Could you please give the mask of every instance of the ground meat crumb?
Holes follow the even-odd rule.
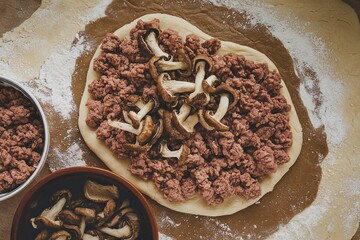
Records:
[[[121,39],[113,34],[106,34],[101,46],[103,52],[94,60],[94,70],[100,73],[101,77],[90,84],[87,89],[93,98],[86,103],[89,110],[86,122],[89,127],[96,128],[97,138],[103,141],[117,157],[121,158],[131,155],[131,163],[128,168],[131,173],[145,181],[152,181],[168,200],[174,202],[184,201],[199,193],[210,206],[222,203],[226,198],[238,196],[248,199],[255,199],[261,195],[261,180],[266,176],[276,171],[278,166],[291,160],[286,150],[292,145],[292,136],[288,114],[290,106],[281,92],[281,77],[278,72],[269,70],[267,64],[258,64],[238,54],[232,53],[220,55],[221,41],[215,38],[204,41],[194,34],[187,35],[184,40],[177,31],[170,29],[160,30],[158,40],[160,48],[171,55],[174,61],[178,60],[179,49],[183,49],[190,59],[200,54],[208,55],[213,63],[211,74],[216,75],[220,83],[229,85],[238,93],[239,103],[223,117],[222,122],[230,127],[229,131],[206,130],[198,124],[196,133],[184,140],[173,134],[165,135],[162,141],[166,141],[170,149],[178,149],[184,142],[189,148],[189,152],[182,166],[176,158],[163,158],[157,151],[158,143],[146,153],[130,152],[124,148],[124,143],[136,143],[135,135],[109,126],[107,122],[108,119],[123,121],[123,100],[132,93],[145,98],[158,95],[157,85],[150,73],[148,62],[152,55],[143,50],[138,41],[148,28],[159,28],[161,22],[157,19],[146,22],[140,20],[130,32],[130,39]],[[0,109],[0,122],[7,125],[28,115],[19,109],[23,116],[14,110]],[[0,176],[0,184],[11,185],[24,174],[19,169],[22,163],[18,163],[18,170]],[[11,150],[24,161],[31,158],[38,159],[22,146]],[[211,96],[206,110],[216,111],[219,100],[218,96]],[[9,152],[2,151],[0,156],[4,159],[0,171],[13,161]],[[182,81],[194,81],[194,77],[181,77],[176,71],[169,71],[170,78]],[[159,118],[158,114],[150,113],[156,123]],[[5,96],[0,92],[0,100]],[[0,134],[4,131],[0,128]]]
[[[43,150],[43,134],[44,130],[42,125],[39,120],[40,118],[29,100],[15,89],[8,87],[0,86],[0,193],[9,192],[27,180],[35,170],[41,158],[41,154]]]

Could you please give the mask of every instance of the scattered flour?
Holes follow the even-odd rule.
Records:
[[[47,7],[38,9],[31,18],[39,19],[54,18],[54,26],[63,26],[58,22],[65,21],[67,28],[59,28],[56,36],[46,36],[48,29],[43,29],[26,21],[22,25],[7,33],[0,40],[0,75],[17,80],[29,86],[41,103],[50,105],[59,116],[61,121],[68,121],[75,107],[71,89],[71,76],[74,70],[76,58],[84,51],[88,51],[90,47],[85,45],[80,37],[76,33],[82,30],[77,26],[84,26],[89,22],[103,16],[106,7],[111,1],[105,0],[95,4],[91,1],[81,4],[93,6],[85,9],[80,13],[75,9],[68,10],[68,15],[59,16],[53,15],[53,9],[57,9],[70,0],[58,1],[44,0],[42,5]],[[245,13],[249,23],[235,27],[242,28],[252,27],[259,23],[266,25],[272,34],[279,39],[289,51],[295,63],[296,70],[302,81],[300,88],[300,93],[315,128],[325,125],[330,146],[335,148],[344,138],[346,133],[346,127],[339,113],[328,109],[340,109],[343,92],[343,87],[335,74],[331,72],[325,59],[329,53],[326,46],[321,40],[306,30],[307,24],[299,25],[299,21],[290,13],[284,18],[280,18],[275,7],[259,1],[252,1],[210,0],[214,5],[229,7],[229,15],[223,18],[231,18],[232,14]],[[281,226],[279,231],[273,235],[271,239],[289,239],[311,237],[311,228],[321,221],[321,216],[333,208],[328,192],[324,191],[318,195],[323,201],[318,201],[291,220],[287,225]],[[71,166],[85,165],[83,158],[83,153],[78,143],[76,142],[66,149],[53,148],[48,155],[54,155],[49,162],[51,171]],[[214,230],[214,239],[242,239],[235,230],[215,218],[208,218],[207,222]],[[344,190],[345,194],[360,197],[359,181],[351,181]],[[180,224],[175,222],[167,216],[158,216],[159,228],[167,227],[171,228],[180,227]],[[173,239],[160,233],[160,240],[170,240]],[[310,69],[319,81],[315,84],[313,76],[308,74]],[[324,173],[324,177],[332,177],[331,167],[328,172]],[[336,226],[330,223],[327,230],[331,232]],[[360,212],[360,203],[357,203],[354,210]],[[337,162],[329,153],[329,162]],[[322,91],[316,96],[314,89],[318,88]],[[75,37],[78,41],[74,46],[70,47]],[[316,99],[321,99],[322,104],[316,105]],[[351,215],[348,222],[356,218],[355,215]],[[36,51],[45,47],[48,51]],[[20,34],[21,38],[12,38]],[[17,61],[23,57],[26,61]],[[303,229],[309,229],[306,234]],[[252,236],[243,236],[247,239]],[[347,228],[351,229],[350,223]]]

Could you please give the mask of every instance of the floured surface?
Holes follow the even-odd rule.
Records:
[[[348,6],[338,1],[329,1],[325,4],[313,1],[299,2],[274,0],[267,0],[269,4],[250,1],[221,1],[232,8],[213,17],[205,11],[199,10],[201,6],[208,6],[208,3],[191,3],[198,6],[188,10],[181,0],[173,3],[174,7],[188,12],[186,17],[209,23],[203,30],[208,33],[215,29],[221,34],[220,38],[227,38],[237,30],[253,29],[257,23],[268,25],[269,32],[281,40],[295,61],[301,79],[300,92],[314,126],[325,125],[325,131],[328,137],[329,153],[321,164],[323,174],[317,197],[310,207],[298,213],[298,202],[279,209],[280,213],[293,205],[295,216],[278,224],[279,230],[273,234],[272,239],[286,238],[297,239],[349,239],[356,229],[360,218],[359,163],[359,137],[360,100],[357,82],[360,75],[359,63],[360,41],[360,31],[356,16]],[[74,103],[78,103],[80,95],[67,94],[72,90],[76,93],[82,92],[83,85],[75,82],[71,86],[71,74],[74,69],[73,64],[81,52],[87,54],[88,50],[96,47],[96,41],[100,41],[103,34],[88,40],[76,35],[90,21],[102,16],[109,1],[98,2],[94,0],[85,2],[64,1],[57,3],[43,0],[42,6],[30,19],[11,32],[4,34],[0,44],[0,75],[15,78],[33,88],[41,103],[45,106],[53,134],[51,151],[48,159],[52,170],[78,164],[100,164],[84,145],[76,128],[77,109]],[[160,231],[175,239],[213,239],[262,239],[270,233],[258,235],[259,229],[267,226],[260,217],[254,224],[247,226],[236,224],[237,219],[213,218],[200,218],[188,219],[163,210],[160,206],[153,204],[157,214]],[[0,204],[0,209],[8,209],[0,212],[0,216],[5,219],[0,226],[0,230],[7,240],[13,214],[22,194],[14,198]],[[154,12],[157,8],[166,9],[160,3],[154,2],[151,6],[139,7],[139,12],[126,13],[133,18],[142,12]],[[234,21],[240,13],[247,12],[248,23]],[[135,7],[136,3],[118,2],[119,8],[128,9]],[[111,26],[122,21],[112,17],[104,27]],[[211,25],[224,22],[223,32]],[[190,232],[200,232],[197,237],[188,236]],[[272,59],[278,54],[267,49]],[[78,37],[78,43],[71,47],[71,42]],[[57,65],[57,71],[51,71],[51,65]],[[267,201],[266,197],[252,209]],[[58,91],[57,97],[52,97],[52,91]],[[274,191],[282,190],[284,186],[279,185]],[[112,33],[118,27],[107,30]],[[245,41],[248,35],[239,37]],[[213,234],[206,236],[206,230]],[[284,178],[292,174],[291,170]],[[162,235],[161,239],[170,239]],[[249,214],[249,222],[253,223]],[[117,14],[113,11],[107,14]],[[59,163],[58,158],[64,159]],[[62,86],[58,84],[60,78]]]
[[[89,110],[86,104],[90,98],[87,86],[92,82],[99,79],[99,74],[93,70],[94,59],[98,57],[102,51],[98,47],[89,65],[84,92],[81,100],[79,112],[79,129],[85,141],[91,150],[114,172],[124,177],[132,183],[145,194],[164,206],[179,212],[209,216],[219,216],[232,214],[253,204],[262,198],[267,193],[272,191],[277,182],[281,179],[295,162],[300,153],[303,139],[301,126],[291,98],[286,86],[282,80],[282,86],[281,93],[292,107],[289,113],[289,123],[291,127],[293,144],[287,151],[290,158],[289,162],[279,165],[276,172],[266,177],[260,182],[261,186],[261,195],[255,199],[247,199],[240,197],[234,197],[226,199],[223,203],[215,206],[208,205],[205,200],[198,193],[195,197],[179,203],[175,202],[171,202],[164,198],[162,193],[155,185],[152,181],[145,181],[130,173],[127,169],[130,164],[130,159],[117,159],[108,147],[101,141],[97,139],[95,129],[91,129],[86,123],[86,117],[88,116]],[[136,22],[140,19],[145,22],[155,19],[160,19],[160,30],[172,29],[178,32],[184,40],[188,34],[194,34],[200,38],[202,42],[212,38],[190,23],[180,18],[166,14],[161,14],[157,13],[144,15],[128,24],[124,25],[113,33],[121,39],[125,38],[130,39],[129,31],[136,26]],[[262,63],[266,63],[271,71],[278,70],[274,64],[268,57],[254,49],[241,45],[230,42],[226,42],[222,41],[220,49],[218,53],[224,55],[231,53],[239,54],[244,56],[246,60],[251,60],[258,64]]]

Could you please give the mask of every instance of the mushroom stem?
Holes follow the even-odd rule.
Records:
[[[165,87],[168,89],[170,89],[170,91],[172,94],[179,93],[190,92],[194,90],[195,88],[195,84],[190,82],[180,81],[174,80],[170,80],[165,82]]]
[[[178,164],[181,165],[185,162],[186,158],[189,153],[189,149],[186,145],[182,145],[178,150],[171,151],[168,147],[167,143],[161,143],[160,148],[160,154],[165,158],[173,158],[173,157],[178,159]]]
[[[189,117],[189,115],[191,111],[191,106],[185,103],[180,107],[179,111],[179,115],[178,113],[177,116],[180,122],[183,122],[188,115]]]
[[[126,131],[132,133],[136,135],[139,135],[141,132],[143,123],[141,121],[139,128],[135,129],[131,124],[127,123],[125,123],[117,121],[113,121],[109,119],[108,122],[108,124],[112,127]]]
[[[202,92],[202,81],[204,80],[205,76],[205,68],[206,64],[205,61],[201,61],[196,64],[196,69],[197,71],[195,79],[195,87],[194,92],[193,92],[189,95],[189,99],[193,99],[196,95]]]
[[[146,40],[147,45],[154,55],[158,57],[165,56],[167,59],[169,56],[169,54],[164,52],[159,46],[157,41],[155,32],[153,31],[151,31],[146,38],[145,42]]]
[[[220,94],[220,99],[219,106],[216,111],[214,115],[213,114],[213,118],[217,119],[219,121],[224,117],[227,112],[229,104],[229,94],[223,93],[224,94]]]
[[[161,72],[167,71],[178,70],[184,70],[188,68],[188,64],[184,62],[176,62],[166,61],[163,59],[162,59],[157,62],[158,67]]]

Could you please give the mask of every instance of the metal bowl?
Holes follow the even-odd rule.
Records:
[[[43,151],[41,155],[41,158],[36,169],[26,181],[12,190],[8,192],[0,194],[0,201],[8,199],[20,192],[28,186],[36,177],[41,171],[45,163],[47,157],[50,141],[50,136],[49,129],[45,114],[41,106],[37,100],[31,92],[25,87],[16,82],[16,81],[0,77],[0,86],[12,87],[20,92],[33,103],[41,119],[44,129],[44,144]]]

